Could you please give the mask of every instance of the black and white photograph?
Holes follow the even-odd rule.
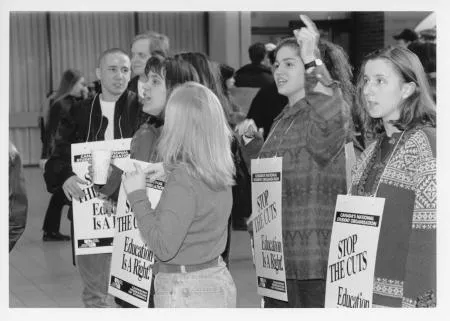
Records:
[[[418,314],[394,311],[391,317],[444,319],[448,296],[446,285],[448,229],[445,160],[446,78],[448,37],[442,0],[374,4],[370,6],[323,3],[312,9],[312,3],[232,4],[208,4],[201,1],[167,4],[93,4],[83,0],[80,4],[2,4],[2,100],[9,108],[2,118],[8,131],[9,169],[9,253],[5,252],[2,279],[9,289],[2,301],[10,319],[25,319],[27,308],[49,308],[59,316],[58,308],[72,308],[88,317],[95,308],[132,308],[141,316],[142,309],[177,308],[239,308],[239,317],[252,317],[248,311],[279,308],[301,308],[289,311],[289,316],[331,318],[333,308],[370,311],[368,318],[391,316],[385,308],[431,308]],[[196,316],[209,319],[218,313],[196,310]],[[262,318],[274,317],[262,312]]]

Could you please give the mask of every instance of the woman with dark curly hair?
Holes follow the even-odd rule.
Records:
[[[322,60],[339,47],[322,43],[322,50],[319,49],[319,33],[313,22],[305,16],[300,16],[307,26],[294,32],[296,37],[283,39],[275,49],[274,77],[279,93],[287,97],[288,103],[283,110],[275,119],[268,136],[257,156],[261,158],[271,158],[275,156],[282,158],[282,231],[288,302],[264,296],[264,306],[270,308],[315,308],[324,307],[327,264],[334,209],[337,195],[346,192],[346,178],[344,145],[348,140],[350,133],[350,108],[348,104],[352,103],[350,81],[351,70],[348,66],[348,61],[339,68],[334,66],[334,60],[330,58],[326,65]],[[331,76],[328,68],[333,71],[335,78]],[[345,53],[338,56],[345,58]]]

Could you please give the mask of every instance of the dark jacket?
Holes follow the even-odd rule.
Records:
[[[93,98],[84,100],[73,105],[70,109],[68,116],[62,119],[55,140],[55,149],[46,164],[44,176],[48,191],[52,193],[58,188],[70,177],[74,175],[71,165],[71,144],[76,143],[96,141],[102,141],[108,124],[107,118],[102,113],[100,103],[99,94]],[[130,138],[138,128],[142,118],[142,107],[139,103],[136,94],[127,90],[120,97],[116,103],[114,114],[114,139],[126,138]]]
[[[10,252],[23,233],[25,229],[27,218],[28,201],[25,184],[21,159],[20,155],[14,145],[10,141],[9,148],[9,250]]]
[[[246,218],[250,217],[251,211],[251,184],[250,173],[246,164],[245,161],[242,150],[242,146],[237,135],[235,134],[231,145],[231,149],[236,170],[235,180],[236,184],[232,187],[233,203],[231,212],[231,216],[233,220],[237,220]]]
[[[134,92],[134,93],[138,94],[138,84],[139,76],[135,76],[129,81],[127,89],[130,91]]]
[[[242,67],[236,72],[235,79],[235,87],[245,87],[260,88],[268,85],[274,82],[274,79],[270,68],[264,65],[260,64],[251,64],[246,65]]]
[[[45,123],[44,132],[41,136],[42,142],[42,148],[41,159],[47,159],[51,154],[54,147],[54,141],[57,131],[60,120],[68,115],[71,106],[82,99],[69,95],[62,99],[55,102],[51,101],[50,106],[49,113]]]
[[[270,84],[260,89],[252,101],[247,116],[248,119],[253,119],[257,127],[264,129],[264,138],[265,140],[270,131],[273,121],[281,112],[288,103],[287,97],[282,95],[278,93],[278,91],[275,81]]]

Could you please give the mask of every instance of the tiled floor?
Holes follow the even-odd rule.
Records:
[[[13,308],[20,307],[31,307],[35,308],[42,307],[52,308],[61,307],[83,307],[80,297],[82,289],[80,278],[77,269],[72,264],[72,260],[70,242],[42,242],[42,223],[50,194],[46,193],[41,171],[37,168],[25,168],[25,176],[29,198],[29,208],[27,226],[25,232],[9,256],[9,307]],[[248,232],[232,231],[230,270],[237,287],[237,307],[260,307],[260,297],[256,294],[255,273],[251,258]],[[70,225],[64,212],[61,223],[61,232],[69,235]]]

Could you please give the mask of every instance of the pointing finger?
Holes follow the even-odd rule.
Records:
[[[319,32],[315,24],[314,23],[308,16],[302,14],[298,16],[300,17],[300,18],[303,22],[307,28],[308,29],[316,34],[319,34]]]

